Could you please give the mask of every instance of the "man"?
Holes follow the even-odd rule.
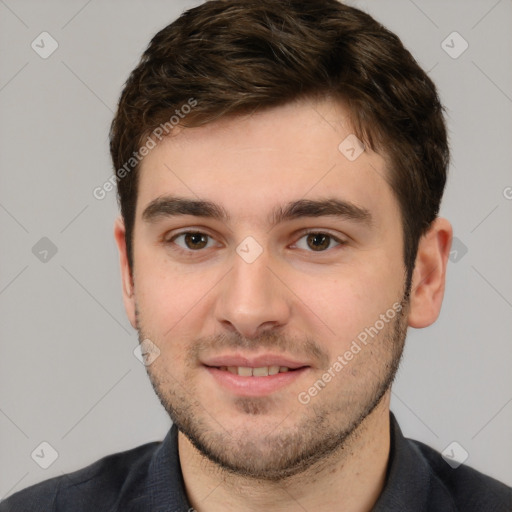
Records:
[[[365,13],[332,0],[212,0],[185,13],[155,36],[125,86],[111,130],[111,148],[122,214],[114,226],[123,279],[123,298],[130,322],[137,329],[151,383],[174,424],[165,440],[105,458],[78,472],[49,480],[16,494],[1,504],[0,511],[292,511],[512,511],[512,489],[464,465],[453,470],[436,451],[418,442],[405,440],[389,408],[391,387],[401,356],[408,326],[422,328],[434,323],[441,309],[452,230],[448,221],[438,217],[449,158],[442,108],[434,85],[395,36]]]

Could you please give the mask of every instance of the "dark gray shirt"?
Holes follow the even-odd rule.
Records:
[[[193,512],[185,493],[178,453],[177,438],[177,428],[173,425],[163,442],[153,442],[128,451],[108,456],[79,471],[47,480],[17,493],[0,503],[0,512]],[[422,443],[404,438],[395,418],[391,413],[391,445],[386,484],[372,512],[512,512],[512,488],[505,485],[464,465],[454,469],[434,450]]]

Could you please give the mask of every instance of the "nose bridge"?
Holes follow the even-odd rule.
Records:
[[[275,266],[269,251],[261,246],[257,247],[252,240],[245,240],[238,246],[233,258],[233,267],[224,280],[222,291],[217,299],[216,313],[218,321],[235,329],[247,337],[257,335],[259,330],[273,326],[285,324],[289,315],[289,306],[285,292],[281,287],[270,269]]]
[[[234,259],[233,266],[233,270],[231,273],[231,286],[234,293],[242,293],[240,298],[250,302],[257,303],[262,301],[267,295],[270,296],[273,285],[270,280],[271,273],[268,268],[271,263],[268,253],[259,255],[254,261],[245,259],[238,253]]]

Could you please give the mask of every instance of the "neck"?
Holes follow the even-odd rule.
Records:
[[[341,509],[345,512],[366,512],[371,511],[384,486],[390,446],[389,390],[379,404],[347,440],[343,447],[316,465],[299,474],[276,483],[237,476],[224,470],[203,456],[180,431],[178,438],[178,448],[186,492],[190,503],[197,512],[272,511],[288,512],[300,509],[324,512]]]

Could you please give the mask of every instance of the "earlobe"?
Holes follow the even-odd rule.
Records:
[[[420,239],[413,275],[410,299],[410,309],[408,319],[409,326],[416,328],[426,327],[435,322],[439,315],[444,294],[447,267],[453,234],[451,225],[445,218],[437,218],[432,223],[429,229]]]
[[[122,283],[123,301],[128,318],[132,326],[136,329],[135,310],[134,286],[132,273],[129,265],[127,253],[124,221],[120,215],[115,221],[114,226],[114,236],[119,252],[119,258]]]

